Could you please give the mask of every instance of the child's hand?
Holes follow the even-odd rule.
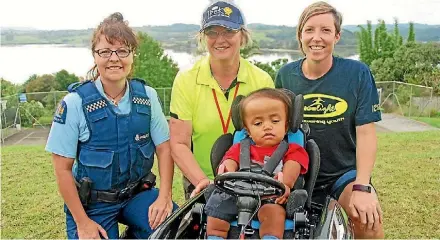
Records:
[[[219,175],[227,172],[231,172],[226,166],[225,164],[221,164],[218,166],[218,170],[217,174]]]
[[[233,172],[237,171],[238,168],[238,164],[233,160],[231,160],[227,159],[220,164],[217,169],[217,174],[219,175],[228,172]]]
[[[287,203],[287,200],[290,194],[290,187],[289,187],[285,184],[284,184],[283,179],[283,174],[284,173],[280,172],[275,176],[275,180],[276,179],[285,185],[285,191],[284,195],[280,197],[275,200],[275,203],[278,204],[282,205]]]

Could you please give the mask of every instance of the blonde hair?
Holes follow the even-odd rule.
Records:
[[[325,2],[321,1],[312,4],[305,8],[300,17],[296,31],[296,36],[298,43],[300,51],[305,55],[305,54],[302,48],[301,37],[302,31],[306,22],[312,17],[318,15],[330,13],[333,15],[335,28],[336,28],[336,34],[339,34],[341,31],[342,20],[342,16],[340,12],[339,12],[331,5]]]
[[[104,35],[107,41],[111,44],[115,42],[119,42],[123,43],[131,50],[134,56],[136,50],[138,46],[138,41],[136,35],[131,27],[128,26],[128,22],[124,20],[122,14],[118,12],[112,14],[108,17],[104,19],[93,33],[91,49],[93,54],[96,49],[95,48],[99,41],[100,36]],[[99,74],[96,63],[88,72],[87,75],[87,80],[96,80],[99,76]],[[133,68],[132,68],[129,74],[129,76],[132,74]]]

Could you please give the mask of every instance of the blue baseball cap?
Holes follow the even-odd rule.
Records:
[[[203,14],[202,27],[200,31],[202,31],[208,27],[213,26],[221,26],[229,29],[238,30],[244,25],[243,17],[239,9],[233,5],[226,2],[220,1],[211,5],[207,8]]]

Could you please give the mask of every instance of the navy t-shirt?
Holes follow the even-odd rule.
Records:
[[[311,131],[310,137],[315,140],[319,147],[321,158],[320,170],[317,183],[323,183],[329,181],[334,181],[346,172],[356,168],[356,126],[362,125],[381,120],[378,95],[373,77],[368,67],[364,64],[355,60],[333,57],[333,63],[331,69],[323,76],[315,80],[310,80],[305,77],[301,67],[304,59],[287,64],[280,69],[277,75],[275,83],[276,88],[285,88],[304,96],[304,121],[309,124]]]

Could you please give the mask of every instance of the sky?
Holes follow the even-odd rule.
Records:
[[[136,27],[147,25],[166,25],[176,23],[200,24],[201,16],[210,0],[69,0],[10,0],[0,3],[0,27],[25,27],[43,30],[78,29],[94,28],[106,17],[112,13],[117,11],[122,13],[131,26]],[[440,10],[440,0],[326,0],[341,12],[344,18],[343,25],[365,24],[368,19],[375,23],[381,18],[387,23],[392,23],[395,16],[401,24],[410,21],[427,24],[440,24],[440,18],[438,14]],[[247,23],[260,23],[274,25],[281,25],[296,26],[299,16],[304,8],[314,1],[308,0],[234,0],[245,16]]]

